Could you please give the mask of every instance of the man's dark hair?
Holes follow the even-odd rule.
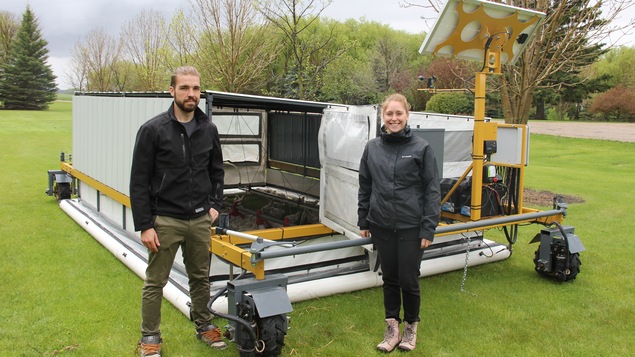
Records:
[[[197,76],[200,80],[200,74],[197,70],[197,69],[192,66],[183,66],[175,69],[171,78],[171,82],[169,86],[174,87],[176,83],[176,77],[182,75],[190,75]]]

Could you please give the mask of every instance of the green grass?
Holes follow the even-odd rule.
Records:
[[[60,101],[71,101],[72,99],[73,94],[67,93],[57,93],[57,100]]]
[[[635,144],[532,135],[530,164],[526,172],[526,187],[582,197],[585,203],[570,205],[565,224],[574,225],[587,250],[581,254],[581,272],[574,282],[561,284],[539,277],[533,270],[533,253],[537,246],[526,244],[541,228],[534,225],[521,227],[513,255],[506,260],[469,269],[465,288],[477,296],[460,292],[462,270],[422,279],[422,319],[416,356],[615,356],[632,355],[635,350],[635,282],[632,259],[635,249],[629,240],[635,196]],[[44,194],[47,183],[46,170],[58,168],[59,152],[71,152],[71,103],[57,102],[46,112],[0,111],[0,140],[3,144],[0,201],[0,251],[4,252],[0,264],[0,356],[133,356],[139,332],[141,280],[116,259],[58,207],[54,199]],[[381,289],[371,289],[294,304],[283,356],[380,356],[374,349],[384,333]],[[164,302],[162,325],[166,356],[206,356],[211,354],[208,348],[194,338],[191,322],[169,303]],[[234,344],[228,350],[212,353],[217,356],[238,356]],[[486,234],[504,242],[502,232],[491,231]]]

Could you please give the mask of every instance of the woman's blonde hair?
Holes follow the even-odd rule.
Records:
[[[409,115],[410,105],[407,100],[407,99],[404,95],[397,93],[390,95],[386,97],[381,106],[382,116],[384,112],[386,107],[390,102],[395,101],[400,103],[403,104],[407,114]]]

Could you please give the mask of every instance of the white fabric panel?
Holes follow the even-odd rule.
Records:
[[[320,161],[323,167],[329,165],[335,165],[355,170],[359,169],[359,162],[366,143],[371,137],[374,137],[376,118],[376,110],[374,106],[364,106],[362,107],[354,107],[325,109],[322,118],[319,133],[319,145]]]
[[[348,236],[358,235],[357,220],[357,212],[358,178],[358,171],[351,170],[333,165],[327,165],[322,167],[321,175],[320,208],[320,218],[323,224],[328,225],[322,219],[327,219],[338,226],[333,227],[329,225],[332,229],[345,233]]]
[[[255,114],[244,114],[240,113],[236,114],[218,114],[214,113],[212,120],[217,127],[220,135],[260,136],[260,116]]]
[[[229,161],[233,163],[244,162],[259,162],[260,147],[259,144],[222,144],[223,160],[225,161]]]
[[[322,119],[318,140],[321,166],[320,193],[320,222],[350,238],[359,237],[357,223],[357,205],[359,161],[368,140],[375,137],[377,129],[382,124],[378,106],[351,106],[325,109]],[[473,133],[474,121],[472,117],[448,115],[431,113],[411,112],[409,124],[412,128],[435,129],[444,129],[444,153],[443,174],[444,178],[458,177],[462,176],[471,163],[471,144]]]

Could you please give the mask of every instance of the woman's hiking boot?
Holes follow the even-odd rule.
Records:
[[[417,330],[418,322],[411,323],[405,322],[403,338],[401,342],[398,347],[400,351],[411,351],[415,349],[416,345],[417,334]]]
[[[399,328],[399,323],[395,318],[390,318],[385,320],[387,325],[383,341],[377,345],[377,350],[387,353],[392,352],[396,346],[400,343],[401,339]]]

